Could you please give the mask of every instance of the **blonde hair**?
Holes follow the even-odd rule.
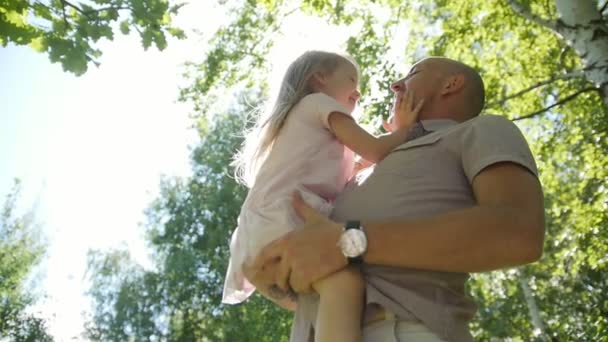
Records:
[[[235,167],[235,173],[237,180],[250,188],[253,186],[257,174],[271,150],[274,143],[291,109],[305,96],[317,91],[309,81],[316,72],[331,74],[342,61],[352,64],[358,71],[358,66],[351,57],[335,53],[322,51],[307,51],[291,63],[287,69],[280,86],[277,96],[272,105],[264,112],[259,111],[255,125],[247,134],[244,142],[232,163]]]

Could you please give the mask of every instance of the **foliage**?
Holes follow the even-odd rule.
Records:
[[[186,76],[191,82],[181,93],[182,100],[192,103],[197,114],[196,119],[204,138],[192,155],[194,177],[183,180],[164,180],[161,196],[149,213],[151,246],[159,263],[158,281],[162,284],[162,307],[167,309],[165,326],[189,328],[212,340],[248,340],[228,338],[227,317],[238,317],[236,328],[262,329],[265,325],[281,326],[255,315],[275,314],[270,307],[250,303],[244,307],[228,308],[221,306],[218,301],[226,261],[227,231],[232,227],[244,192],[229,177],[228,161],[238,142],[229,132],[238,132],[238,125],[227,128],[244,110],[218,117],[210,108],[216,100],[245,87],[259,92],[264,100],[268,83],[259,75],[266,75],[271,62],[267,59],[283,26],[293,13],[306,13],[351,30],[342,47],[360,63],[363,77],[361,87],[368,121],[387,115],[385,108],[391,98],[386,85],[399,76],[396,70],[427,55],[442,55],[463,61],[479,69],[486,83],[487,101],[485,112],[502,115],[516,121],[526,136],[536,157],[545,193],[547,232],[544,257],[540,262],[517,269],[477,274],[469,284],[469,290],[481,307],[472,328],[477,340],[486,341],[494,338],[524,340],[600,340],[608,335],[608,245],[608,112],[604,96],[585,74],[584,57],[562,37],[539,23],[539,19],[560,24],[560,16],[554,1],[526,0],[471,0],[467,1],[425,0],[407,2],[394,0],[356,1],[304,0],[298,3],[282,0],[244,0],[225,3],[233,17],[209,42],[209,52],[200,63],[190,63]],[[594,1],[598,11],[603,8],[601,26],[606,22],[606,1]],[[394,41],[401,30],[407,30],[408,41]],[[204,130],[209,120],[213,123],[210,131]],[[194,313],[206,317],[199,320],[193,317]],[[540,322],[533,320],[534,315],[540,316]]]
[[[246,305],[228,306],[220,303],[224,275],[226,271],[229,239],[244,197],[244,190],[230,175],[229,161],[241,140],[238,134],[243,128],[242,112],[246,110],[243,105],[227,113],[215,115],[197,147],[192,152],[193,176],[187,179],[165,178],[161,184],[161,193],[148,210],[147,238],[156,264],[156,271],[144,270],[131,262],[127,253],[118,251],[104,254],[97,252],[90,254],[89,267],[92,283],[90,293],[94,302],[94,314],[87,328],[87,337],[96,341],[151,340],[186,341],[281,341],[286,339],[290,322],[288,314],[257,295],[247,301]]]
[[[45,250],[45,245],[38,239],[38,230],[31,215],[17,216],[15,212],[20,192],[20,184],[17,180],[13,188],[6,198],[0,218],[0,339],[7,338],[18,341],[52,341],[51,336],[47,333],[45,321],[27,312],[28,307],[34,303],[35,298],[28,293],[26,285],[28,278],[36,265],[40,262]]]
[[[490,337],[532,339],[595,339],[608,335],[607,281],[601,275],[607,272],[608,191],[604,183],[608,177],[608,112],[602,95],[586,77],[580,56],[564,38],[529,18],[533,17],[557,23],[560,16],[553,1],[490,1],[472,0],[464,2],[437,0],[411,1],[317,1],[301,1],[300,10],[338,25],[348,25],[353,30],[342,47],[360,63],[363,77],[361,88],[368,121],[385,114],[390,95],[385,86],[398,76],[394,70],[401,64],[411,64],[425,55],[442,55],[463,61],[479,69],[486,83],[487,95],[486,112],[505,116],[516,121],[527,137],[536,156],[546,197],[547,233],[544,260],[515,272],[511,270],[476,275],[469,288],[481,307],[473,328],[477,339],[487,341]],[[231,77],[208,78],[203,68],[196,69],[194,80],[204,79],[216,82],[201,89],[196,82],[182,91],[189,92],[189,98],[204,99],[215,89],[227,89],[238,84],[233,79],[247,78],[250,68],[265,69],[270,63],[243,65],[242,59],[221,61],[226,65],[237,65]],[[291,1],[243,1],[241,8],[248,7],[259,16],[274,12],[289,13]],[[522,284],[528,284],[532,291],[543,322],[541,327],[532,324]],[[212,45],[216,49],[230,49],[229,37],[219,31],[214,39],[223,39],[223,45]],[[392,39],[403,29],[408,29],[408,41],[396,42]],[[518,14],[511,4],[517,4],[533,15],[528,17]],[[234,22],[243,21],[250,13],[234,11]],[[595,2],[598,9],[603,8],[604,26],[607,12],[605,2]],[[250,43],[240,39],[230,41],[243,47]],[[265,45],[262,53],[268,55],[273,45]],[[389,52],[395,49],[399,51],[397,59]],[[592,308],[592,313],[583,314],[585,307]],[[260,33],[269,27],[260,25]],[[201,65],[210,61],[209,54]]]
[[[132,30],[137,31],[141,38],[142,45],[146,50],[153,44],[161,51],[167,46],[167,34],[179,38],[185,38],[184,32],[180,29],[171,26],[172,16],[176,15],[182,4],[172,5],[166,0],[96,0],[79,3],[63,0],[38,1],[34,0],[1,0],[0,5],[0,43],[3,47],[12,42],[17,45],[28,45],[40,52],[47,52],[52,63],[60,62],[64,70],[79,75],[85,74],[90,63],[98,64],[97,59],[102,55],[97,45],[98,41],[103,38],[113,41],[115,32],[119,30],[126,35]]]

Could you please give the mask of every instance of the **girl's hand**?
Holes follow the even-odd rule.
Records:
[[[391,114],[388,119],[389,120],[383,121],[382,125],[385,131],[391,133],[397,130],[397,128],[394,122],[394,116],[395,115]]]
[[[355,165],[353,171],[352,177],[351,178],[356,176],[359,172],[373,165],[373,163],[357,155],[355,159]]]
[[[290,291],[284,291],[275,284],[275,279],[277,275],[280,260],[274,259],[261,266],[257,266],[253,264],[245,264],[242,269],[243,273],[249,282],[254,285],[259,293],[276,304],[287,310],[294,311],[296,306],[296,297],[294,293]]]
[[[299,293],[309,293],[313,291],[312,284],[317,281],[346,267],[347,261],[337,246],[338,239],[342,233],[342,225],[331,220],[307,205],[297,192],[293,200],[294,209],[304,221],[304,225],[299,229],[291,231],[264,247],[255,260],[254,267],[258,268],[262,265],[266,265],[276,259],[280,262],[273,282],[286,293],[292,292]]]
[[[389,120],[388,124],[392,131],[402,128],[406,128],[410,127],[418,120],[418,116],[424,103],[424,98],[417,102],[416,104],[413,90],[406,89],[402,92],[398,92],[393,105],[393,111]]]

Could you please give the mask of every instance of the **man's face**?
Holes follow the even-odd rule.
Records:
[[[439,93],[441,76],[441,71],[439,63],[430,59],[426,59],[419,62],[412,67],[407,75],[403,78],[398,80],[391,85],[391,90],[395,93],[393,107],[396,100],[399,95],[404,96],[406,91],[410,92],[414,91],[414,105],[418,103],[420,100],[424,99],[425,103],[421,111],[420,116],[423,116],[424,111],[424,107],[429,106]],[[400,118],[394,117],[392,119],[399,123]]]

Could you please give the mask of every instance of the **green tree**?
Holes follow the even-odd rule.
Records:
[[[241,129],[246,110],[240,107],[229,115],[219,115],[212,108],[219,99],[244,88],[260,94],[256,99],[266,98],[268,85],[265,78],[272,62],[267,59],[289,16],[304,13],[350,29],[343,46],[361,65],[364,120],[372,121],[384,116],[391,97],[386,85],[398,77],[398,65],[410,64],[427,55],[442,55],[463,61],[479,69],[487,86],[486,112],[504,116],[515,121],[527,137],[536,156],[546,197],[547,235],[543,260],[524,267],[475,275],[468,288],[481,307],[472,328],[477,340],[503,339],[536,340],[601,340],[608,335],[608,225],[608,116],[606,88],[608,84],[607,5],[605,0],[478,0],[460,1],[434,0],[405,1],[387,0],[305,0],[298,2],[283,0],[240,0],[220,3],[229,11],[230,20],[210,38],[208,52],[200,62],[190,62],[186,75],[189,85],[181,89],[181,99],[194,105],[195,119],[204,140],[192,153],[194,176],[190,179],[166,179],[161,187],[162,194],[149,211],[149,241],[159,268],[148,280],[131,271],[137,285],[120,297],[120,286],[97,283],[104,294],[97,297],[94,325],[103,330],[114,325],[132,336],[139,317],[157,317],[148,321],[169,339],[201,337],[211,340],[279,340],[286,337],[288,319],[266,303],[253,301],[244,306],[226,307],[218,304],[227,255],[228,232],[233,226],[244,191],[230,179],[229,160],[240,140],[233,134]],[[408,30],[408,41],[394,41],[397,32]],[[108,280],[127,275],[119,270],[103,275]],[[128,294],[136,297],[127,306],[122,298]],[[147,302],[135,296],[158,296]],[[267,324],[280,329],[265,331]],[[276,313],[283,320],[269,320]],[[147,316],[145,309],[158,313]],[[119,312],[139,312],[131,316]]]
[[[398,64],[410,64],[427,55],[441,55],[460,60],[477,68],[485,79],[487,94],[486,113],[498,114],[516,121],[527,137],[536,156],[546,197],[547,231],[544,258],[539,262],[522,268],[475,275],[469,289],[481,307],[472,329],[478,340],[488,340],[492,337],[528,340],[598,340],[608,335],[608,282],[605,276],[608,266],[608,189],[605,184],[608,177],[608,3],[604,0],[489,0],[449,1],[441,0],[397,1],[393,0],[359,1],[304,0],[295,6],[293,2],[278,0],[230,2],[233,19],[210,39],[210,51],[200,63],[190,63],[190,85],[182,88],[182,99],[193,102],[204,116],[206,106],[233,87],[267,87],[263,80],[256,80],[251,75],[252,68],[266,75],[272,62],[258,56],[268,56],[281,32],[281,23],[297,12],[323,18],[334,25],[350,27],[352,34],[344,42],[344,49],[356,58],[362,69],[362,104],[369,120],[388,115],[385,110],[390,95],[385,86],[399,76],[395,71]],[[408,40],[395,42],[393,38],[401,30],[408,30]],[[397,60],[388,51],[399,51]]]
[[[239,133],[243,128],[242,113],[248,110],[246,106],[240,104],[226,113],[216,113],[210,121],[203,121],[199,124],[202,140],[192,153],[192,178],[164,178],[161,183],[160,195],[147,211],[147,239],[155,264],[155,270],[145,270],[131,262],[127,252],[115,251],[110,253],[92,252],[89,258],[89,273],[92,281],[90,293],[94,303],[94,310],[87,328],[87,337],[96,341],[153,340],[184,341],[281,341],[287,340],[290,315],[257,295],[247,301],[246,305],[224,305],[220,303],[224,276],[226,271],[230,233],[236,225],[236,219],[246,191],[231,176],[230,161],[241,140]]]
[[[28,45],[37,51],[47,53],[52,63],[61,63],[64,70],[79,75],[84,74],[91,63],[99,65],[97,60],[102,54],[96,44],[102,37],[112,41],[116,30],[120,30],[124,35],[133,30],[140,34],[142,46],[147,49],[153,44],[161,51],[167,46],[167,34],[181,39],[186,37],[182,30],[171,26],[171,19],[183,5],[179,4],[171,5],[168,0],[97,0],[82,2],[59,0],[40,1],[36,0],[1,0],[0,5],[0,43],[3,47],[12,42],[17,45]]]
[[[45,246],[39,239],[39,232],[31,214],[20,216],[15,213],[20,191],[20,184],[17,180],[13,188],[6,198],[0,218],[0,340],[7,338],[16,341],[53,341],[46,329],[46,322],[26,311],[29,306],[34,303],[35,298],[28,293],[27,281],[34,268],[40,261],[45,251]]]

